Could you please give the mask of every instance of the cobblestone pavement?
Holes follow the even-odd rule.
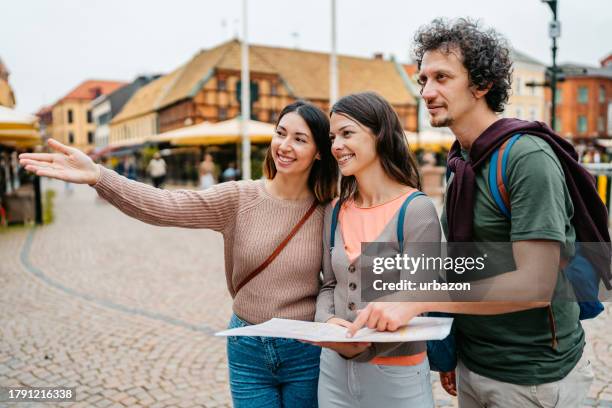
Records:
[[[65,194],[63,182],[46,182],[57,191],[54,223],[41,228],[12,228],[0,234],[0,386],[76,386],[77,403],[17,403],[10,406],[27,407],[70,406],[77,407],[230,407],[224,340],[211,335],[225,327],[231,313],[231,300],[225,288],[221,236],[211,231],[153,227],[128,218],[97,197],[93,190],[85,186],[75,186],[73,194]],[[605,316],[585,324],[596,378],[586,406],[612,407],[612,342],[609,338],[612,315],[608,307]],[[456,401],[443,392],[433,374],[436,405],[440,407],[456,406]]]

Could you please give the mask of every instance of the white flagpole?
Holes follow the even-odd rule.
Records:
[[[241,62],[241,125],[242,135],[241,139],[242,143],[242,179],[245,180],[251,179],[251,150],[250,139],[248,135],[248,123],[251,117],[250,108],[250,86],[249,63],[248,27],[247,14],[247,0],[242,0],[243,16],[243,38],[241,50],[242,51]]]
[[[336,0],[331,0],[331,43],[330,66],[330,93],[329,97],[330,101],[329,107],[331,108],[338,98],[338,76],[336,40]]]

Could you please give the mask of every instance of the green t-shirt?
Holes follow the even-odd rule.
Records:
[[[563,301],[551,302],[555,321],[558,344],[556,348],[552,348],[552,337],[547,308],[535,309],[499,315],[480,316],[472,315],[455,315],[455,322],[458,356],[470,370],[486,377],[505,382],[526,385],[534,385],[557,381],[565,377],[581,357],[585,341],[584,333],[579,320],[579,308],[577,303]],[[507,167],[508,184],[511,206],[511,223],[499,210],[488,189],[488,162],[476,174],[473,233],[473,241],[478,242],[508,242],[543,239],[562,242],[563,253],[572,253],[575,240],[575,231],[570,222],[573,215],[573,207],[560,162],[549,145],[537,136],[523,135],[510,150]],[[567,290],[569,283],[561,273],[557,283],[556,291]],[[448,237],[448,228],[445,211],[441,219],[444,232]]]

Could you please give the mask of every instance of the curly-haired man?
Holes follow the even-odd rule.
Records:
[[[575,241],[609,242],[606,210],[598,196],[592,178],[577,164],[575,149],[543,123],[501,118],[511,87],[512,63],[506,43],[494,30],[482,30],[477,23],[467,19],[453,21],[437,20],[419,30],[415,37],[415,52],[419,69],[418,79],[433,127],[450,127],[457,139],[448,155],[450,173],[442,222],[448,242],[507,242],[508,269],[492,277],[500,282],[515,282],[505,288],[521,292],[521,299],[487,298],[487,302],[371,303],[360,314],[349,330],[351,334],[363,325],[380,330],[394,330],[419,314],[433,311],[455,313],[455,333],[458,361],[456,386],[454,372],[441,374],[443,386],[452,394],[458,391],[460,407],[581,407],[593,378],[590,362],[583,354],[585,335],[579,320],[579,305],[574,301],[557,301],[559,293],[568,289],[570,284],[564,274],[559,273],[560,260],[571,257]],[[508,194],[503,211],[489,187],[491,155],[517,134],[521,134],[508,149],[504,185]]]

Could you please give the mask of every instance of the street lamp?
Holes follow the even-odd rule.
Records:
[[[556,104],[557,68],[556,64],[557,42],[557,38],[559,38],[561,33],[561,25],[557,18],[557,0],[540,0],[544,3],[547,3],[553,14],[553,20],[549,24],[549,36],[552,40],[552,69],[550,81],[552,102],[551,105],[551,126],[554,131],[556,127]]]

